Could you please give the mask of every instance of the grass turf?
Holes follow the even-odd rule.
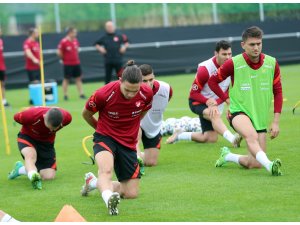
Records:
[[[11,155],[6,157],[2,124],[0,131],[1,139],[0,146],[1,150],[0,155],[0,208],[22,221],[53,221],[63,205],[70,204],[74,207],[89,221],[227,221],[300,221],[300,194],[299,151],[300,141],[298,136],[300,132],[300,109],[296,109],[296,114],[292,116],[292,108],[299,99],[299,89],[300,77],[298,73],[300,66],[294,65],[281,67],[284,98],[288,99],[284,104],[280,124],[281,132],[278,138],[273,140],[267,139],[268,155],[270,159],[279,158],[283,161],[283,177],[273,177],[263,169],[247,170],[233,164],[228,164],[222,168],[215,168],[214,164],[219,155],[219,148],[228,144],[220,137],[216,144],[198,144],[190,142],[182,142],[171,145],[163,144],[159,160],[159,166],[151,168],[146,168],[146,175],[141,180],[139,197],[134,200],[122,200],[119,207],[120,215],[116,217],[109,216],[98,191],[94,191],[87,197],[81,197],[79,191],[84,181],[84,173],[91,171],[97,173],[97,167],[81,163],[88,160],[81,147],[81,141],[84,136],[92,134],[93,130],[82,120],[81,113],[85,101],[79,99],[75,86],[70,86],[70,99],[67,103],[62,100],[62,90],[59,86],[59,102],[58,106],[63,107],[71,112],[73,119],[71,124],[58,132],[56,142],[58,169],[56,180],[43,182],[43,191],[33,190],[27,177],[23,176],[11,181],[7,181],[7,174],[12,168],[15,162],[21,159],[16,142],[16,136],[21,126],[13,122],[13,115],[28,103],[28,89],[11,90],[7,91],[7,98],[12,105],[7,111],[7,119],[11,149]],[[194,75],[177,75],[157,78],[171,84],[174,91],[173,98],[165,113],[165,118],[174,117],[179,118],[183,116],[195,116],[189,109],[187,100],[189,91]],[[104,83],[90,83],[84,85],[85,92],[88,96]],[[245,142],[242,142],[242,148],[233,151],[241,154],[246,153]],[[90,151],[93,145],[89,143]]]

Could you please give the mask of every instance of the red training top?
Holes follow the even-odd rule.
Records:
[[[5,71],[6,69],[4,58],[3,53],[4,46],[3,45],[3,41],[4,40],[0,39],[0,71]]]
[[[219,68],[217,74],[216,74],[209,79],[208,84],[211,89],[212,90],[224,101],[228,98],[228,94],[224,93],[220,88],[218,84],[218,83],[224,81],[227,77],[231,76],[231,82],[233,87],[234,83],[234,65],[232,59],[229,59]],[[280,70],[277,60],[276,63],[274,74],[273,86],[274,104],[274,113],[281,113],[282,107],[282,88],[280,76]],[[263,64],[265,56],[262,52],[260,55],[260,59],[258,63],[254,63],[250,60],[249,56],[245,53],[243,53],[243,56],[245,60],[250,67],[255,70],[260,68]]]
[[[24,52],[29,49],[31,51],[35,58],[38,58],[36,59],[40,60],[40,47],[38,42],[36,41],[34,41],[29,38],[25,40],[23,44],[23,48]],[[26,59],[25,66],[26,70],[38,70],[40,69],[40,65],[39,64],[35,64],[31,59],[26,56],[26,53],[25,56],[25,61]]]
[[[61,51],[62,55],[63,64],[66,65],[76,65],[80,64],[79,56],[78,53],[79,43],[77,39],[75,37],[75,39],[71,41],[69,38],[65,37],[60,42],[58,46],[58,49]]]
[[[152,107],[153,91],[146,84],[142,84],[139,91],[133,99],[126,99],[121,92],[120,88],[121,82],[119,81],[115,81],[106,85],[95,91],[93,95],[87,100],[85,107],[88,110],[94,112],[99,112],[99,114],[96,131],[102,135],[111,137],[120,144],[133,150],[136,151],[137,138],[140,125],[141,116],[142,112],[148,111]]]
[[[63,120],[62,125],[58,130],[53,132],[48,129],[45,125],[44,118],[44,116],[50,108],[51,107],[30,107],[30,108],[21,112],[15,114],[14,116],[14,120],[20,124],[23,125],[21,129],[20,133],[27,135],[34,139],[38,141],[47,142],[53,143],[55,140],[56,132],[63,127],[67,125],[72,121],[72,117],[70,113],[67,111],[63,109],[59,108],[59,109],[63,114]]]
[[[206,104],[208,98],[201,94],[201,91],[208,81],[210,77],[209,73],[206,67],[205,66],[202,66],[198,67],[196,76],[192,85],[192,87],[190,91],[189,99],[190,99],[194,102],[196,102],[202,104]],[[217,69],[218,68],[220,67],[218,64],[215,57],[214,56],[212,60],[213,62]],[[223,101],[223,100],[219,98],[217,99],[216,100],[218,105],[224,102]],[[225,93],[228,93],[228,89],[227,92]]]

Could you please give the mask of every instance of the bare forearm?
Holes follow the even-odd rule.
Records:
[[[280,115],[282,114],[279,113],[274,113],[274,117],[273,122],[280,124],[279,123],[280,119]]]
[[[83,110],[82,115],[84,119],[92,128],[96,129],[97,127],[97,120],[94,118],[93,113],[86,110]]]

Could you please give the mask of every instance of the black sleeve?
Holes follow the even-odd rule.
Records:
[[[94,46],[98,44],[99,45],[104,45],[104,36],[99,39],[93,44]]]

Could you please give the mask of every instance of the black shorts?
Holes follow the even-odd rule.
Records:
[[[136,151],[134,151],[120,144],[109,136],[105,136],[95,132],[93,141],[94,143],[93,149],[94,151],[94,157],[98,153],[102,151],[107,151],[111,152],[114,158],[114,169],[119,182],[127,180],[139,178],[141,177],[139,163],[138,165],[137,155]]]
[[[246,115],[251,121],[251,119],[246,113],[242,112],[236,112],[232,114],[229,116],[229,122],[231,127],[235,130],[235,129],[232,123],[233,118],[237,116],[238,115]],[[256,130],[257,133],[266,133],[267,131],[267,129],[264,129],[260,130]]]
[[[40,70],[27,70],[27,74],[28,76],[29,82],[32,82],[38,80],[38,82],[41,78],[40,77]]]
[[[202,130],[202,133],[209,131],[214,131],[211,121],[207,120],[204,118],[203,117],[203,111],[209,107],[205,104],[201,104],[193,105],[193,101],[191,100],[189,100],[189,105],[192,112],[198,115],[199,115],[200,122]]]
[[[64,77],[65,79],[76,78],[80,77],[82,74],[81,68],[80,64],[78,65],[64,65]]]
[[[142,129],[141,128],[142,132],[142,140],[144,149],[153,148],[161,149],[159,148],[161,148],[161,144],[162,136],[160,132],[154,137],[153,138],[149,138],[145,135],[145,131]]]
[[[6,75],[5,71],[0,71],[0,80],[3,81],[6,79]]]
[[[37,155],[37,160],[35,164],[38,170],[39,171],[43,169],[46,169],[51,168],[57,170],[56,159],[56,155],[54,145],[54,143],[36,141],[27,135],[19,133],[18,134],[18,139],[17,139],[20,152],[23,148],[27,147],[31,147],[35,148]],[[24,157],[21,152],[21,154],[24,160]]]

